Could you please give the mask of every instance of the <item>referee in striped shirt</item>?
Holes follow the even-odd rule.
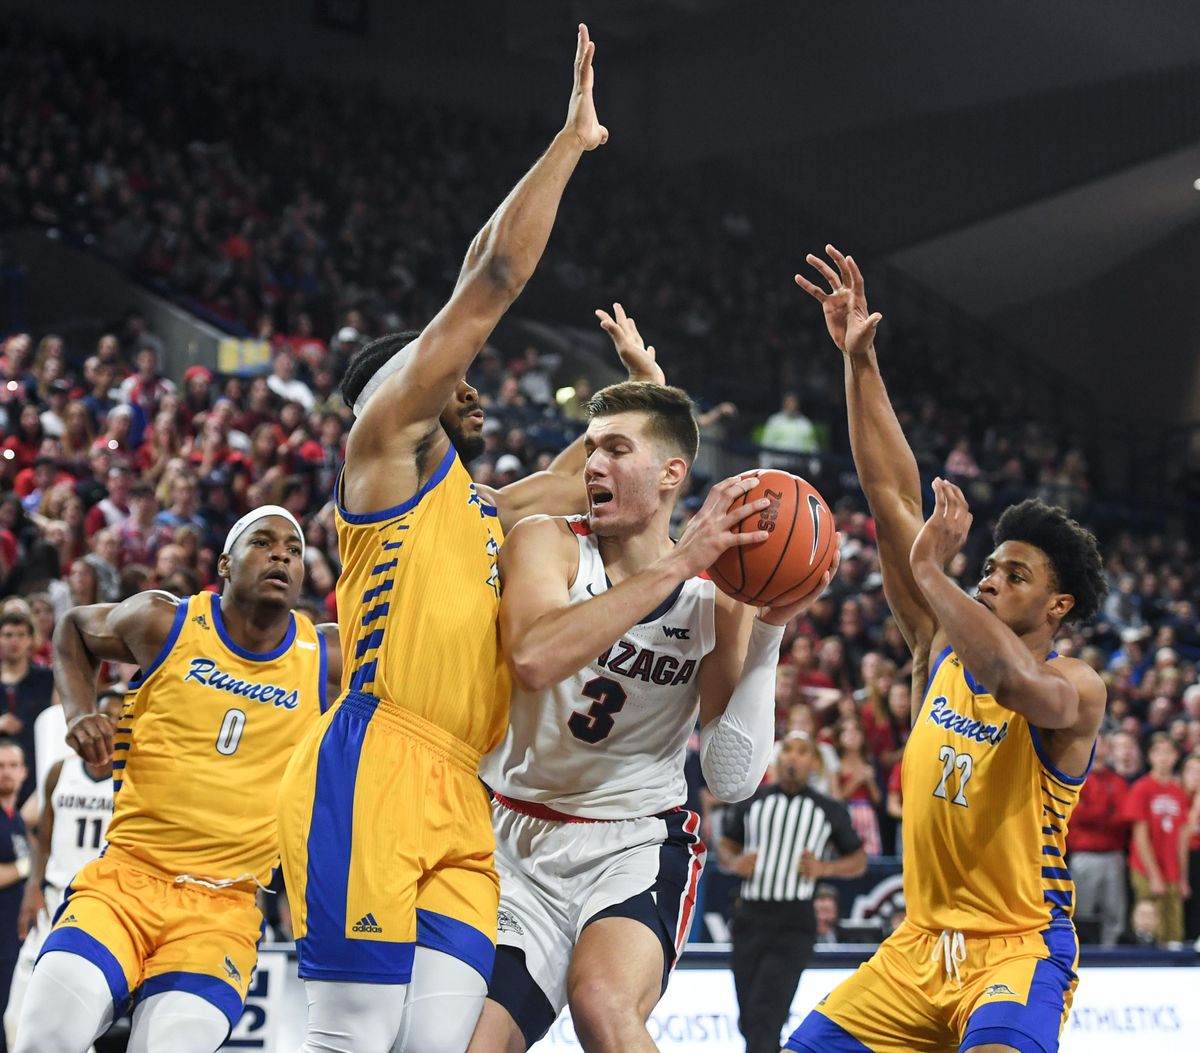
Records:
[[[739,1027],[746,1041],[746,1053],[779,1053],[781,1036],[802,971],[810,960],[816,933],[812,899],[817,880],[826,877],[857,877],[866,870],[867,856],[844,805],[809,788],[807,782],[817,758],[808,734],[792,730],[777,747],[776,782],[728,811],[718,852],[722,867],[744,878],[732,925],[732,967],[739,1006]],[[824,859],[831,843],[839,858]]]

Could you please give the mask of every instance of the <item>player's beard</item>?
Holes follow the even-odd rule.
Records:
[[[463,428],[461,420],[449,424],[443,421],[443,426],[462,463],[468,465],[483,454],[485,447],[485,443],[482,435],[468,435]]]

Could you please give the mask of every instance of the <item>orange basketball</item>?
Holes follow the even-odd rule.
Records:
[[[735,502],[731,508],[766,497],[772,503],[757,516],[750,516],[739,524],[740,531],[767,531],[771,534],[765,542],[730,547],[710,568],[708,574],[719,588],[734,599],[756,606],[780,606],[799,600],[816,586],[836,556],[837,537],[832,514],[827,504],[813,486],[803,479],[780,470],[763,470],[754,488]]]

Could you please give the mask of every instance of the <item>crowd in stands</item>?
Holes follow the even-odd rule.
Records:
[[[215,585],[215,563],[228,527],[247,507],[281,503],[304,522],[308,547],[303,607],[316,621],[334,618],[338,561],[330,501],[351,417],[336,387],[349,357],[372,335],[428,319],[454,281],[456,254],[540,145],[540,134],[421,104],[400,108],[360,88],[332,91],[117,36],[76,37],[6,19],[0,41],[0,225],[32,221],[59,230],[231,327],[271,342],[271,370],[260,376],[216,376],[202,365],[165,377],[162,341],[131,311],[90,347],[72,346],[53,334],[9,334],[0,345],[0,636],[7,703],[0,732],[16,736],[51,699],[46,667],[53,624],[67,608],[160,587],[183,595]],[[620,297],[645,323],[712,349],[709,361],[663,360],[669,377],[717,403],[729,361],[770,393],[794,387],[775,457],[845,450],[840,362],[810,301],[789,283],[794,264],[756,246],[753,219],[696,183],[634,178],[616,161],[580,175],[545,266],[555,280],[600,304]],[[1120,781],[1092,778],[1083,797],[1105,790],[1085,852],[1118,853],[1123,882],[1131,851],[1135,893],[1154,904],[1169,938],[1200,937],[1200,895],[1184,897],[1200,863],[1200,615],[1200,564],[1187,541],[1118,533],[1103,537],[1111,593],[1093,626],[1066,629],[1055,648],[1091,663],[1109,684],[1109,708],[1096,763]],[[853,489],[822,475],[843,536],[841,572],[824,598],[786,631],[776,695],[778,729],[807,731],[823,757],[819,787],[844,801],[870,855],[893,854],[899,846],[900,761],[909,726],[911,658],[884,601],[872,520]],[[983,377],[912,332],[895,332],[887,352],[906,368],[884,371],[921,467],[961,482],[977,513],[977,531],[951,571],[968,588],[987,543],[988,515],[1033,492],[1084,512],[1094,483],[1079,442],[1024,413],[1020,390],[989,391]],[[487,348],[470,375],[489,414],[485,453],[471,468],[479,480],[501,486],[544,465],[581,427],[585,381],[560,403],[555,361],[535,350]],[[1177,930],[1168,923],[1170,883],[1187,916]],[[743,406],[742,430],[778,406]],[[1136,930],[1123,911],[1104,936]],[[1168,796],[1176,821],[1164,834],[1160,818]]]

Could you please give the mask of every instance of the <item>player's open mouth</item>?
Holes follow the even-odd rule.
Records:
[[[591,488],[589,491],[589,497],[593,506],[608,503],[613,499],[612,493],[604,489],[596,488]]]
[[[281,584],[285,588],[290,586],[290,580],[286,572],[281,569],[276,569],[268,572],[264,577],[263,581]]]

